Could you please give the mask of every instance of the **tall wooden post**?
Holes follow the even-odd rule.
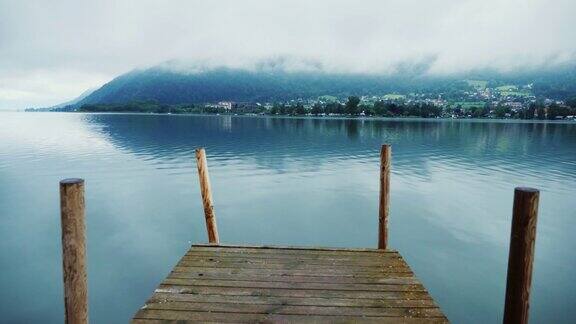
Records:
[[[200,186],[207,229],[209,242],[212,243],[219,244],[219,239],[216,222],[215,216],[210,182],[208,172],[206,156],[204,148],[196,149],[196,155],[199,178],[200,178]]]
[[[84,179],[64,179],[60,183],[61,228],[62,232],[63,266],[64,293],[65,299],[65,323],[70,324],[88,324],[88,318],[87,282],[86,267],[85,205],[84,194]]]
[[[508,265],[506,293],[503,324],[524,324],[528,323],[529,301],[533,266],[535,246],[536,230],[539,199],[539,191],[532,188],[523,188],[519,187],[515,188],[510,245]]]
[[[378,249],[387,249],[388,243],[388,228],[387,230],[389,214],[390,192],[390,179],[391,157],[391,145],[385,144],[381,146],[380,159],[380,186],[379,209],[379,226]]]

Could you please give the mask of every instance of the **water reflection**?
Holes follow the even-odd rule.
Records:
[[[194,148],[204,145],[212,157],[211,162],[223,166],[231,161],[248,158],[259,167],[284,172],[288,164],[281,163],[282,159],[298,160],[308,169],[342,160],[357,164],[373,164],[378,155],[378,147],[385,142],[394,144],[395,173],[420,177],[429,177],[429,164],[439,161],[445,166],[487,174],[494,172],[512,172],[540,178],[539,187],[551,185],[554,190],[560,190],[556,184],[576,169],[576,124],[466,121],[312,119],[288,118],[253,118],[226,116],[195,116],[86,115],[85,119],[88,123],[99,126],[98,130],[115,145],[145,159],[156,162],[159,166],[171,168],[190,161]]]
[[[345,246],[375,246],[376,239],[379,147],[384,142],[393,144],[392,204],[390,225],[391,247],[399,249],[454,323],[501,323],[513,186],[520,185],[535,186],[542,190],[531,317],[534,322],[574,322],[576,314],[570,306],[576,295],[576,284],[571,283],[576,257],[576,241],[571,230],[576,224],[574,196],[576,192],[576,124],[476,121],[307,119],[228,116],[178,116],[83,114],[4,114],[0,120],[0,229],[5,247],[0,254],[3,271],[0,282],[9,293],[0,294],[0,310],[8,322],[62,322],[61,285],[57,180],[74,175],[87,179],[90,316],[95,323],[125,323],[186,249],[189,241],[206,241],[193,152],[199,145],[207,148],[221,239],[228,243]]]

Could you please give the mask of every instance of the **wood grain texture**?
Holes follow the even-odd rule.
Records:
[[[87,277],[86,272],[86,254],[85,219],[84,180],[80,179],[65,179],[60,182],[60,196],[63,262],[63,272],[65,307],[65,323],[70,324],[81,324],[88,323]]]
[[[261,296],[239,296],[180,294],[156,292],[148,302],[163,302],[170,301],[216,303],[228,303],[233,302],[239,304],[255,304],[305,306],[332,306],[355,307],[372,307],[376,308],[407,307],[413,308],[422,307],[437,307],[432,299],[413,299],[409,300],[397,299],[368,299],[340,298],[309,298],[287,297]]]
[[[379,274],[373,277],[361,276],[302,276],[292,275],[288,273],[284,274],[256,273],[259,270],[250,269],[253,273],[245,273],[248,271],[242,271],[233,269],[227,272],[219,271],[208,271],[188,269],[189,270],[184,272],[172,271],[168,277],[181,278],[201,278],[209,280],[231,280],[259,282],[257,281],[292,283],[332,283],[336,282],[343,283],[370,284],[421,284],[417,278],[413,277],[413,273],[399,273]]]
[[[162,283],[157,290],[159,292],[169,292],[177,294],[219,295],[238,296],[262,296],[285,297],[314,298],[345,298],[368,299],[394,299],[398,300],[417,299],[431,299],[426,291],[358,291],[336,290],[325,290],[303,289],[279,288],[239,287],[195,286],[187,286],[179,284],[167,284]]]
[[[199,176],[201,193],[208,235],[209,242],[217,244],[219,243],[219,237],[216,222],[212,195],[205,150],[202,148],[196,149],[196,156],[198,172]]]
[[[277,259],[273,260],[238,258],[194,258],[186,256],[177,264],[180,266],[232,267],[237,268],[241,267],[246,269],[253,268],[278,269],[288,269],[292,270],[301,269],[318,269],[325,268],[335,270],[343,269],[346,270],[351,267],[354,267],[364,271],[375,271],[379,272],[385,269],[400,269],[409,271],[407,264],[401,259],[392,258],[377,260],[385,262],[385,266],[375,262],[365,262],[361,261],[355,262],[350,262],[334,261],[327,259],[314,261],[310,260],[300,260],[296,258],[292,259]]]
[[[238,257],[227,255],[222,256],[212,255],[202,255],[186,254],[182,259],[182,261],[193,262],[199,262],[208,264],[225,262],[234,263],[238,263],[261,264],[265,265],[274,264],[291,264],[298,263],[304,265],[330,265],[335,267],[346,266],[353,266],[355,265],[367,267],[371,266],[375,267],[379,267],[382,261],[391,264],[406,265],[404,261],[399,257],[383,257],[371,259],[359,258],[303,258],[296,256],[290,258],[286,257],[282,258],[275,257],[265,258],[258,257],[256,256],[252,257],[244,255]]]
[[[389,216],[390,194],[390,180],[391,158],[391,146],[386,144],[381,146],[380,161],[380,185],[379,208],[379,225],[378,248],[386,250],[388,246],[388,222]]]
[[[156,323],[224,323],[371,323],[394,324],[434,324],[447,323],[447,320],[443,318],[425,318],[391,317],[339,316],[290,315],[268,314],[232,313],[204,312],[193,312],[166,310],[148,310],[144,309],[138,312],[132,323],[135,324],[147,323],[145,324]]]
[[[322,268],[309,268],[291,269],[287,268],[281,269],[269,269],[265,267],[260,267],[242,268],[237,265],[233,266],[209,267],[201,265],[195,266],[177,266],[174,268],[174,272],[185,272],[203,270],[212,273],[218,272],[237,273],[246,273],[268,275],[274,274],[284,276],[303,276],[326,277],[343,277],[365,278],[388,277],[409,276],[413,275],[412,271],[408,268],[404,268],[400,269],[396,268],[385,268],[373,271],[360,269],[351,268],[338,270]]]
[[[378,260],[384,258],[399,258],[398,251],[385,250],[387,251],[379,250],[382,252],[369,254],[361,253],[334,253],[331,251],[327,251],[317,252],[308,250],[298,251],[294,254],[293,251],[282,251],[282,253],[267,253],[261,250],[239,249],[235,251],[230,251],[232,248],[226,248],[216,252],[217,246],[212,246],[210,250],[201,250],[201,247],[194,246],[195,248],[189,251],[187,255],[196,256],[213,256],[215,255],[224,257],[227,256],[241,257],[258,258],[260,257],[269,259],[270,258],[283,258],[292,257],[296,254],[299,259],[330,259],[353,260]]]
[[[212,244],[193,244],[194,251],[198,251],[202,250],[207,251],[216,251],[227,252],[225,251],[252,252],[256,251],[259,253],[284,254],[299,254],[310,253],[308,254],[319,253],[324,255],[331,254],[343,254],[350,253],[357,256],[359,252],[370,254],[397,253],[397,251],[390,249],[382,250],[371,248],[338,248],[316,247],[305,247],[285,246],[249,245],[240,245],[220,244],[216,245]]]
[[[508,324],[524,324],[528,323],[530,291],[531,285],[535,246],[537,218],[539,201],[539,191],[531,188],[516,188],[515,190],[508,266],[505,305],[503,323]]]
[[[371,322],[384,323],[448,323],[447,319],[402,258],[397,252],[374,249],[331,249],[286,247],[288,248],[201,245],[192,247],[158,288],[140,311],[134,316],[133,323],[183,322],[241,322],[246,323],[269,322],[299,322],[330,323]]]
[[[297,305],[297,306],[277,304],[239,304],[235,302],[223,303],[214,303],[170,301],[160,301],[156,302],[149,302],[145,310],[168,310],[194,312],[213,312],[232,313],[265,314],[272,313],[282,315],[310,315],[333,316],[368,316],[375,317],[379,316],[388,317],[443,317],[442,313],[435,307],[420,307],[416,308],[406,307],[391,307],[387,308],[379,307],[360,307],[338,306],[314,306]]]

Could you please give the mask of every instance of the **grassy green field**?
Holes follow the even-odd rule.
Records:
[[[500,92],[501,96],[509,96],[522,97],[526,97],[531,96],[531,94],[530,92],[525,90],[521,90],[517,91],[513,90],[514,91],[502,91]]]
[[[394,100],[405,99],[406,96],[405,95],[393,94],[387,94],[383,96],[384,99],[389,100]]]
[[[495,89],[499,92],[501,96],[527,97],[532,95],[532,94],[529,90],[521,89],[514,85],[503,85],[505,86],[496,87]]]
[[[335,102],[337,99],[337,97],[328,95],[324,95],[319,97],[318,96],[318,100],[324,101],[327,102]]]
[[[488,83],[488,81],[482,80],[467,80],[465,81],[469,84],[468,85],[481,90],[485,89]]]
[[[504,91],[513,91],[517,90],[517,86],[513,85],[503,85],[505,86],[500,86],[495,88],[496,90],[501,92]]]
[[[484,107],[485,103],[481,101],[463,101],[459,102],[454,102],[450,103],[450,107],[454,108],[461,105],[462,109],[469,109],[475,107]]]

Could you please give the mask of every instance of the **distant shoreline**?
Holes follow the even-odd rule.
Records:
[[[576,124],[576,119],[561,119],[557,120],[543,119],[496,118],[471,118],[429,117],[407,116],[383,117],[385,116],[347,116],[343,115],[337,116],[317,116],[311,115],[299,116],[281,115],[259,114],[226,114],[204,113],[176,113],[170,114],[166,113],[128,112],[41,112],[6,110],[1,112],[5,112],[34,113],[43,114],[47,113],[52,114],[72,114],[95,115],[131,115],[154,116],[187,116],[210,117],[229,117],[252,118],[267,118],[290,119],[317,120],[350,120],[369,121],[376,120],[399,121],[464,121],[487,122],[504,122],[527,123],[543,123],[566,124]]]

